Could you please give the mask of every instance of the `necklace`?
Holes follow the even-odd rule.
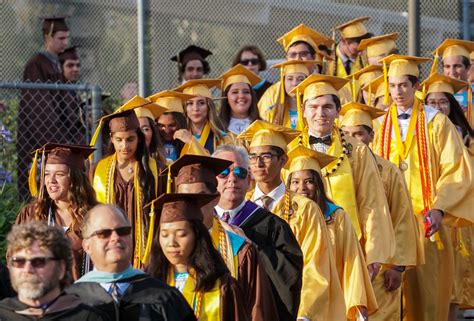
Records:
[[[341,142],[342,146],[342,151],[340,155],[336,164],[330,169],[326,168],[324,173],[323,176],[326,177],[335,172],[341,165],[343,160],[344,160],[345,156],[349,157],[351,153],[352,146],[345,140],[342,130],[338,130],[340,131]]]

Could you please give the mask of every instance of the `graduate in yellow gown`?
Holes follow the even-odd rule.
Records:
[[[371,191],[383,191],[383,184],[375,161],[368,147],[343,133],[334,124],[339,115],[341,106],[337,91],[349,81],[338,77],[319,75],[312,75],[294,89],[298,95],[302,95],[302,110],[308,126],[299,137],[291,143],[292,147],[301,144],[306,147],[334,156],[337,160],[328,165],[324,178],[329,198],[344,209],[350,217],[357,235],[363,248],[371,277],[376,277],[381,264],[389,264],[395,250],[395,240],[388,205],[384,194]]]
[[[287,188],[316,202],[323,211],[330,238],[340,282],[343,289],[346,306],[346,315],[349,320],[362,320],[377,310],[377,304],[365,261],[363,252],[349,217],[345,211],[327,198],[321,175],[322,169],[336,158],[301,146],[299,146],[288,152],[289,161],[286,166],[288,170]]]
[[[368,65],[377,65],[381,66],[380,60],[385,57],[389,55],[398,53],[396,41],[398,37],[398,33],[393,33],[377,36],[372,37],[367,39],[363,39],[360,43],[358,47],[358,51],[364,51],[367,58]]]
[[[344,305],[344,298],[338,277],[330,241],[322,212],[317,204],[309,199],[289,191],[281,179],[281,172],[287,160],[286,149],[287,144],[300,133],[291,129],[257,120],[245,131],[240,134],[237,138],[249,142],[249,148],[250,170],[256,182],[255,190],[251,190],[247,194],[248,199],[261,206],[288,222],[300,245],[303,255],[303,275],[300,305],[298,313],[298,320],[316,320],[320,321],[345,320],[345,310],[340,308]]]
[[[405,320],[428,321],[443,321],[447,320],[454,279],[454,267],[453,248],[451,240],[451,227],[471,225],[474,218],[472,208],[474,207],[473,188],[473,172],[467,151],[455,127],[447,117],[432,107],[426,106],[414,96],[418,83],[419,71],[418,64],[430,60],[425,58],[395,55],[391,55],[383,59],[384,66],[390,66],[384,73],[387,79],[386,86],[394,101],[381,121],[381,128],[375,139],[378,154],[397,165],[403,173],[412,202],[415,214],[421,226],[426,223],[426,235],[423,239],[425,254],[425,265],[418,266],[406,272],[403,287],[406,304]]]
[[[369,318],[373,320],[395,321],[400,320],[401,306],[401,290],[402,274],[405,270],[424,263],[424,253],[420,235],[421,230],[415,217],[406,185],[402,173],[393,163],[374,154],[381,176],[390,211],[396,242],[396,252],[389,265],[383,265],[382,272],[374,279],[373,284],[379,306],[379,310]],[[355,103],[350,103],[342,106],[341,113],[343,117],[341,124],[343,132],[367,145],[374,139],[373,120],[384,115],[383,111],[363,104]]]

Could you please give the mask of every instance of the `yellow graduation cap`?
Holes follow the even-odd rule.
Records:
[[[238,135],[237,138],[244,141],[250,142],[249,148],[253,147],[266,146],[273,146],[281,148],[282,150],[286,152],[288,144],[294,139],[301,134],[301,131],[297,131],[286,127],[275,124],[273,124],[260,120],[256,120],[245,130]]]
[[[440,56],[444,59],[445,58],[455,56],[461,56],[465,57],[469,59],[471,54],[474,50],[474,42],[470,41],[455,39],[447,39],[438,47],[437,47],[433,53],[434,54],[434,58],[431,70],[430,75],[435,73],[438,65],[438,61]]]
[[[309,27],[304,24],[300,24],[278,39],[277,40],[284,48],[285,52],[287,52],[289,47],[296,42],[301,41],[308,43],[316,52],[319,45],[323,45],[329,48],[335,43],[334,40],[324,35]]]
[[[339,30],[341,34],[341,35],[344,39],[353,38],[357,38],[365,35],[369,32],[368,31],[363,23],[363,22],[367,21],[370,17],[366,16],[363,16],[344,23],[340,25],[333,28],[333,30]]]
[[[397,48],[396,41],[399,35],[396,31],[395,33],[393,33],[377,36],[362,40],[359,45],[358,48],[359,51],[366,49],[367,57],[370,58],[388,54],[393,50]]]
[[[474,52],[473,50],[470,54],[470,59],[471,61],[474,60]]]
[[[382,75],[369,82],[362,87],[362,91],[363,90],[368,92],[368,100],[367,104],[372,107],[372,93],[376,99],[381,97],[384,96],[385,92],[384,83],[384,76]]]
[[[184,113],[183,103],[186,101],[196,97],[197,96],[182,93],[176,91],[167,90],[154,94],[146,98],[153,102],[168,109],[167,112],[175,112]]]
[[[341,126],[357,126],[364,125],[373,128],[373,120],[385,114],[385,111],[363,104],[355,102],[350,102],[342,106],[340,114],[342,116]]]
[[[248,84],[252,87],[259,83],[262,79],[257,75],[240,64],[237,64],[218,78],[222,80],[222,93],[232,84],[237,83],[244,83]]]
[[[288,169],[288,174],[304,170],[313,170],[317,172],[321,175],[321,169],[337,159],[336,157],[329,155],[316,151],[307,148],[301,145],[299,145],[287,153],[289,159],[285,166],[286,169]]]
[[[400,76],[413,75],[411,76],[419,77],[419,69],[418,65],[431,60],[430,58],[411,56],[406,56],[395,54],[393,54],[388,56],[381,59],[380,61],[383,65],[384,78],[385,86],[385,93],[384,104],[387,105],[389,92],[388,87],[388,77],[391,76],[395,77]],[[389,66],[387,70],[387,65]]]
[[[356,84],[356,80],[360,82],[359,83],[360,87],[362,87],[369,82],[374,79],[381,75],[383,75],[383,70],[382,66],[374,65],[369,65],[352,74],[346,77],[346,78],[351,80],[352,82],[352,88],[353,101],[356,101],[357,97]]]
[[[221,79],[194,79],[186,81],[186,82],[173,90],[176,91],[191,95],[205,97],[211,99],[215,99],[212,95],[211,88],[216,87],[220,87],[221,83]]]
[[[307,101],[306,100],[328,94],[338,95],[338,91],[346,84],[350,81],[344,78],[334,76],[324,75],[311,75],[308,77],[290,92],[296,93],[297,97],[303,93],[303,102]]]
[[[438,92],[444,92],[454,94],[467,87],[468,86],[468,82],[463,81],[453,78],[437,73],[435,73],[428,78],[421,84],[426,90],[426,94]]]
[[[154,121],[158,118],[164,113],[168,111],[168,109],[155,103],[150,102],[150,103],[145,105],[142,107],[135,108],[134,111],[137,117],[138,118],[143,117],[147,117],[153,120]]]

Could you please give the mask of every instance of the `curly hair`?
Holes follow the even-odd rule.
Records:
[[[190,220],[188,221],[195,236],[195,243],[194,248],[188,260],[188,268],[196,270],[196,280],[195,291],[200,291],[204,292],[209,291],[214,287],[216,281],[229,273],[226,265],[219,253],[214,247],[209,232],[201,220]],[[146,270],[149,274],[167,283],[170,263],[164,254],[159,241],[159,237],[155,237],[150,264]]]
[[[79,229],[83,218],[88,211],[97,204],[95,191],[92,186],[85,172],[78,168],[68,166],[69,170],[70,184],[67,197],[69,204],[69,210],[72,216],[72,224],[71,228],[75,230]],[[42,221],[47,221],[49,209],[54,206],[54,203],[47,193],[42,192],[34,204],[35,214],[35,220]],[[44,187],[44,181],[42,184],[42,190]]]
[[[229,99],[225,99],[220,109],[219,118],[223,125],[225,130],[228,130],[228,128],[232,113],[230,104],[228,100]],[[250,85],[247,86],[250,88],[251,98],[251,104],[248,112],[251,124],[254,120],[260,119],[257,104],[257,98],[255,92]],[[230,90],[232,86],[228,86],[223,95],[227,98]]]
[[[7,250],[6,255],[8,259],[21,250],[29,248],[36,244],[41,248],[51,251],[53,257],[57,259],[65,262],[66,272],[62,280],[60,280],[61,289],[72,282],[72,250],[70,240],[65,236],[63,231],[59,227],[49,226],[44,222],[40,221],[33,221],[28,223],[19,225],[14,225],[7,237]]]

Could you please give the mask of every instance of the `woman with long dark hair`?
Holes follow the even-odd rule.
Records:
[[[191,194],[164,194],[153,202],[155,207],[161,211],[158,235],[155,239],[150,264],[147,270],[149,274],[179,289],[195,312],[196,319],[215,320],[249,320],[250,313],[246,311],[241,291],[237,284],[236,280],[231,277],[226,265],[218,251],[214,247],[209,232],[203,223],[203,215],[200,208],[214,199],[219,195]]]
[[[360,316],[365,317],[376,310],[376,302],[363,252],[348,214],[340,207],[335,204],[327,197],[321,175],[323,168],[337,159],[334,157],[308,149],[299,145],[288,153],[289,160],[287,164],[288,172],[287,187],[292,191],[309,198],[318,204],[324,214],[327,225],[341,285],[344,293],[347,317],[352,320]]]
[[[140,128],[140,123],[133,109],[137,107],[146,107],[150,102],[143,98],[136,96],[118,109],[115,113],[105,116],[101,119],[110,135],[110,140],[107,155],[97,163],[93,178],[93,185],[99,202],[116,204],[125,210],[132,225],[135,242],[134,247],[133,266],[139,269],[146,261],[147,255],[145,245],[150,243],[151,239],[147,242],[145,237],[152,237],[153,225],[149,223],[149,210],[143,206],[155,198],[157,191],[158,168],[155,159],[149,156],[144,135]]]
[[[220,77],[225,98],[221,107],[219,117],[223,124],[225,132],[226,130],[238,135],[254,121],[260,119],[257,104],[256,96],[252,86],[254,86],[260,82],[261,78],[241,65],[238,64],[225,73]]]
[[[49,143],[37,151],[30,175],[30,187],[32,194],[35,198],[32,202],[21,209],[16,220],[16,224],[21,224],[34,220],[47,221],[49,225],[61,226],[65,232],[66,236],[70,239],[73,251],[73,259],[72,278],[76,280],[90,270],[89,261],[82,249],[82,238],[80,230],[83,218],[88,211],[97,204],[94,190],[87,177],[85,163],[85,159],[95,150],[87,146]],[[39,154],[43,155],[41,162],[40,189],[38,193],[36,185],[36,161]]]
[[[152,107],[148,106],[147,108],[141,107],[134,109],[136,115],[139,121],[141,130],[144,135],[145,139],[146,146],[148,150],[149,155],[154,158],[160,168],[164,166],[166,162],[164,154],[164,147],[160,137],[157,125],[155,120],[163,114],[167,109],[156,104]]]

